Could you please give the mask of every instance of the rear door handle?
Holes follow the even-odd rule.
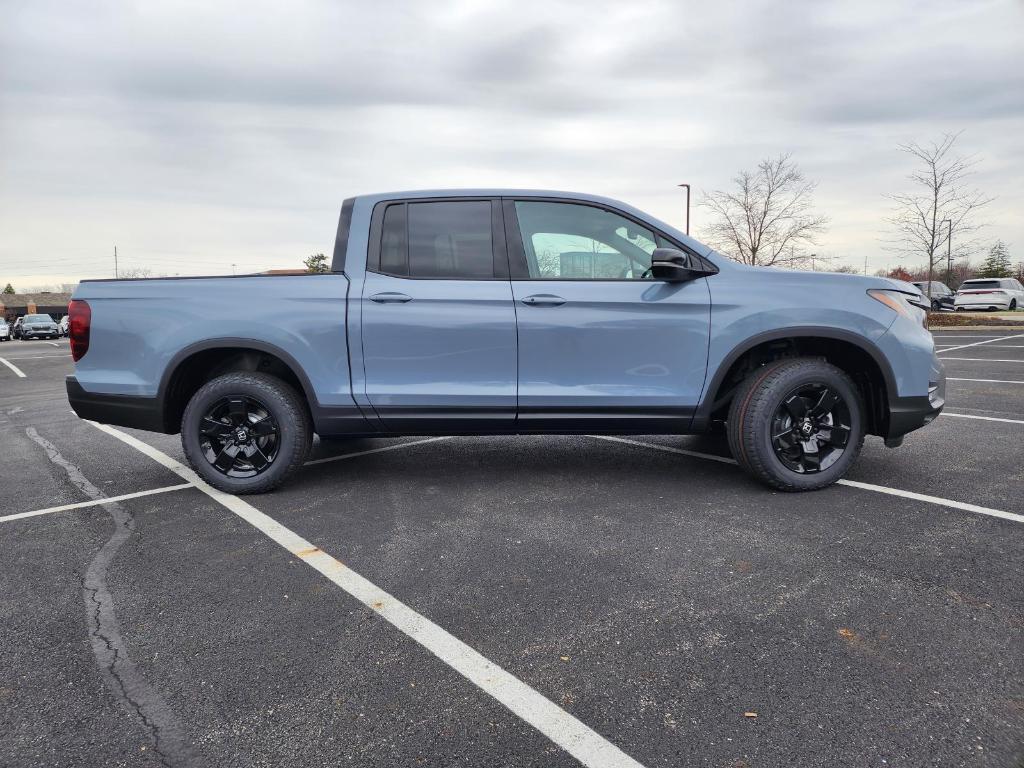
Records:
[[[559,296],[550,294],[537,294],[525,297],[521,300],[523,304],[530,306],[549,307],[555,307],[560,306],[566,303],[565,299]]]
[[[405,303],[410,301],[411,297],[402,293],[392,292],[381,292],[373,295],[369,297],[371,301],[382,304],[395,303]]]

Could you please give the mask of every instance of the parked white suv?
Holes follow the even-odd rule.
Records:
[[[1011,278],[976,278],[962,283],[954,298],[954,307],[956,311],[971,310],[1014,310],[1024,307],[1024,287],[1018,280]]]

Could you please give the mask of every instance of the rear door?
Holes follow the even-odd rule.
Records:
[[[361,298],[366,395],[387,430],[406,433],[513,430],[516,410],[516,325],[499,200],[463,198],[395,201],[378,204],[372,215],[367,272]]]
[[[687,429],[700,398],[707,365],[711,299],[705,278],[679,284],[652,279],[647,271],[655,247],[678,247],[646,225],[610,208],[572,201],[526,199],[504,201],[512,283],[518,321],[519,363],[518,429],[523,430],[683,431]]]

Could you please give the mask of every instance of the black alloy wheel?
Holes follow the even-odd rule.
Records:
[[[850,408],[836,389],[823,383],[803,384],[784,398],[774,414],[771,426],[772,446],[778,459],[789,469],[800,474],[811,474],[827,470],[843,455],[851,435],[851,419]]]
[[[281,431],[277,422],[263,403],[251,396],[229,396],[216,401],[205,413],[199,425],[200,446],[204,456],[211,466],[222,475],[233,478],[252,478],[266,471],[277,458],[281,445]]]

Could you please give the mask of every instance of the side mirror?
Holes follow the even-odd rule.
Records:
[[[688,254],[677,249],[669,248],[656,248],[652,255],[651,274],[654,279],[663,280],[669,282],[681,282],[695,279],[706,276],[709,272],[698,262]]]

